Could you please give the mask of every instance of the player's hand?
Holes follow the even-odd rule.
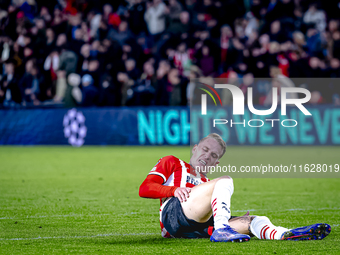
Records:
[[[189,193],[191,192],[191,188],[180,187],[176,189],[174,193],[174,197],[177,197],[180,201],[182,203],[187,201],[187,198],[189,198]]]

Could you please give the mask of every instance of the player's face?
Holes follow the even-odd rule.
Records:
[[[220,145],[216,140],[212,138],[208,138],[202,142],[197,145],[194,146],[192,152],[193,154],[191,158],[190,163],[195,169],[200,171],[202,173],[208,173],[208,167],[211,166],[215,166],[219,163],[218,159],[222,153],[222,148]]]

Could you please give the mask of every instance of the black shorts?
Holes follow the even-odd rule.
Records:
[[[213,216],[205,223],[199,223],[193,220],[189,219],[184,215],[181,204],[178,198],[172,197],[167,203],[164,207],[162,211],[162,222],[165,228],[173,237],[180,238],[211,238],[208,232],[208,228],[214,226]],[[234,218],[235,216],[230,217]]]

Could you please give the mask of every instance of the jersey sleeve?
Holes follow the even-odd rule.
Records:
[[[157,175],[163,178],[164,183],[165,183],[174,171],[175,169],[176,158],[173,156],[167,156],[160,159],[159,160],[149,173],[149,175]]]
[[[140,197],[149,198],[163,198],[170,197],[174,196],[174,192],[179,187],[171,186],[166,186],[162,185],[163,181],[163,178],[157,175],[148,175],[147,177],[141,185],[139,191],[139,195]]]

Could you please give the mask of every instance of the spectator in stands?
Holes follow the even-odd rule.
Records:
[[[118,27],[118,31],[117,31],[113,28],[108,32],[108,36],[107,37],[112,40],[116,40],[117,41],[122,45],[128,40],[133,38],[133,36],[131,32],[129,30],[127,21],[121,21],[121,22]]]
[[[61,46],[59,58],[59,68],[57,69],[65,71],[67,75],[76,71],[78,58],[76,54],[72,51],[67,49],[67,47],[63,45],[64,46]]]
[[[273,79],[272,80],[272,86],[273,88],[277,88],[277,99],[279,103],[281,101],[280,94],[280,89],[284,87],[295,87],[294,82],[290,79],[282,74],[282,73],[281,69],[276,66],[271,66],[270,69],[270,74]],[[270,90],[265,99],[263,103],[263,105],[267,106],[271,106],[273,101],[273,90]],[[286,98],[293,99],[297,99],[298,97],[298,93],[288,93]]]
[[[183,9],[181,4],[176,0],[169,0],[169,6],[166,8],[165,13],[168,14],[169,19],[170,17],[170,22],[171,22],[176,19],[179,19],[180,17],[180,15]]]
[[[186,97],[187,82],[179,75],[179,71],[174,68],[169,71],[168,78],[170,92],[169,95],[169,105],[172,106],[182,106],[187,104]]]
[[[147,87],[149,87],[150,86],[154,88],[155,88],[156,84],[157,77],[156,76],[154,65],[152,60],[148,60],[150,61],[145,62],[143,66],[143,72],[140,78],[143,84],[144,82]]]
[[[210,48],[206,45],[205,44],[202,48],[200,55],[198,58],[198,65],[202,71],[202,72],[204,76],[208,76],[213,75],[213,74],[216,70],[214,65],[215,61],[213,56],[212,56],[210,52]]]
[[[132,104],[133,106],[134,102],[131,98],[136,97],[136,95],[134,95],[134,90],[133,92],[132,87],[134,84],[133,80],[129,78],[129,77],[126,73],[120,72],[117,75],[117,80],[120,85],[120,89],[121,99],[120,105],[125,106],[129,104]]]
[[[24,76],[20,82],[20,86],[23,93],[23,98],[25,103],[29,105],[31,104],[35,105],[39,105],[41,101],[45,99],[44,96],[44,88],[45,90],[44,83],[44,79],[42,75],[40,74],[37,66],[33,66]]]
[[[271,22],[269,37],[270,35],[270,41],[275,41],[280,43],[284,42],[288,39],[281,29],[281,22],[278,20]]]
[[[93,81],[94,81],[91,75],[87,74],[85,74],[82,78],[82,106],[93,106],[97,103],[98,97],[98,89],[94,86]]]
[[[187,76],[191,66],[192,62],[192,57],[190,53],[187,48],[187,46],[185,42],[181,42],[177,47],[177,49],[174,53],[173,60],[175,67],[179,70],[179,74]]]
[[[191,66],[190,71],[189,77],[188,77],[190,80],[187,86],[186,97],[187,95],[187,102],[190,107],[193,103],[194,94],[196,86],[196,82],[198,81],[198,78],[202,76],[201,71],[198,66]]]
[[[16,105],[21,103],[22,99],[21,93],[19,88],[19,84],[18,78],[15,72],[15,67],[14,62],[9,61],[5,63],[5,73],[3,77],[2,78],[0,85],[0,104],[2,103],[7,106],[12,105]]]
[[[43,48],[45,57],[56,47],[56,38],[54,30],[51,28],[47,28],[46,31],[46,40],[45,44]]]
[[[130,58],[125,61],[125,67],[127,74],[131,79],[136,80],[140,77],[141,73],[140,72],[136,66],[136,61],[134,59]]]
[[[146,11],[144,17],[146,23],[148,28],[149,33],[152,35],[153,42],[157,42],[161,35],[165,30],[165,18],[166,6],[163,2],[162,0],[154,0],[151,2],[147,1],[146,6]]]
[[[135,2],[131,7],[129,11],[129,20],[130,28],[133,33],[138,36],[139,35],[143,32],[146,32],[147,28],[146,29],[146,24],[144,18],[144,14],[146,10],[146,5],[144,1],[140,0],[135,0]]]
[[[170,21],[167,31],[172,34],[176,36],[181,35],[183,39],[187,37],[189,32],[190,32],[190,16],[189,12],[185,11],[184,11],[179,14],[179,18],[177,18],[170,20]]]
[[[187,85],[184,80],[183,81],[179,75],[179,71],[175,68],[172,68],[164,78],[158,85],[158,88],[156,94],[156,105],[173,106],[187,105],[186,104],[186,85]]]
[[[98,88],[99,86],[100,79],[102,72],[102,71],[100,68],[100,64],[97,58],[94,57],[90,59],[88,63],[88,69],[85,73],[89,74],[92,78],[93,81],[92,82],[93,85]]]
[[[325,31],[327,23],[326,22],[326,16],[324,11],[318,9],[316,3],[311,3],[313,4],[310,4],[308,9],[304,15],[303,19],[304,23],[308,24],[312,24],[316,26],[317,29],[321,32]]]

